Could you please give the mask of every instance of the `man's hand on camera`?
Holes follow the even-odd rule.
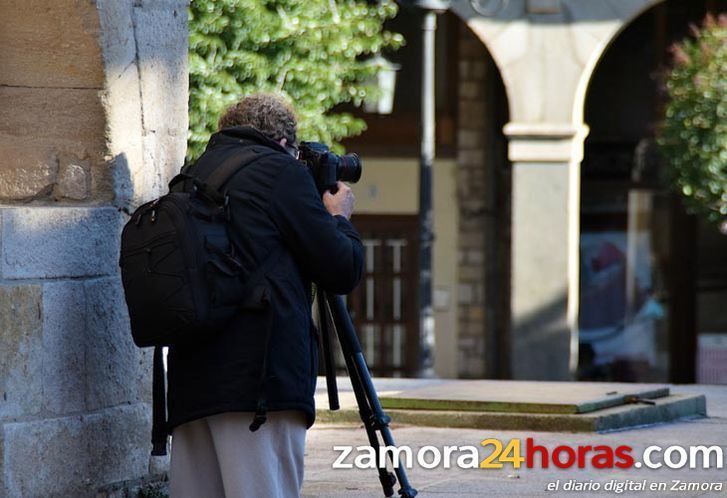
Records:
[[[323,194],[323,202],[325,207],[330,214],[334,216],[339,215],[343,216],[349,220],[353,210],[355,199],[354,195],[349,186],[339,181],[337,184],[337,192],[333,195],[329,190]]]

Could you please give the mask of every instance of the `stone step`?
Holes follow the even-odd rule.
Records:
[[[426,394],[430,403],[416,403],[405,408],[385,408],[393,423],[432,427],[469,428],[496,430],[524,430],[558,432],[603,432],[706,416],[706,399],[704,395],[671,393],[666,386],[615,384],[601,384],[594,386],[579,383],[547,382],[538,391],[538,382],[498,381],[432,381],[376,379],[374,383],[380,391],[381,400],[390,406],[393,400],[424,400]],[[319,379],[319,389],[316,398],[318,408],[317,421],[323,423],[360,423],[356,402],[347,379],[339,379],[341,410],[329,411],[325,388],[325,379]],[[490,393],[485,395],[472,383],[492,383]],[[638,398],[647,402],[630,402],[627,393],[638,392]],[[473,394],[491,401],[471,404]],[[620,403],[604,403],[615,396],[621,396]],[[437,393],[447,393],[446,399],[436,399]],[[457,392],[461,395],[469,393],[469,399],[458,399]],[[605,397],[591,396],[604,390]],[[594,400],[604,401],[601,406],[594,405]],[[481,410],[487,406],[492,406],[495,410]],[[529,392],[533,401],[527,402]],[[548,399],[559,394],[560,398]]]
[[[669,396],[669,387],[661,385],[614,383],[531,381],[470,380],[453,380],[434,385],[408,389],[394,394],[384,394],[380,396],[382,406],[386,409],[405,409],[473,411],[520,413],[557,413],[564,414],[585,413],[625,404],[634,399],[652,399]]]

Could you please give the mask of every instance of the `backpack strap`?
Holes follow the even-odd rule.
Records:
[[[192,165],[188,165],[182,168],[181,172],[172,179],[169,184],[169,190],[173,191],[175,186],[184,181],[184,190],[187,189],[187,181],[191,181],[203,194],[221,204],[223,199],[220,195],[222,187],[238,172],[243,168],[264,157],[279,151],[253,146],[237,148],[224,162],[218,166],[205,178],[197,177],[189,174]]]
[[[239,148],[220,165],[214,169],[210,175],[203,182],[214,191],[220,192],[223,186],[239,171],[243,168],[264,157],[279,152],[271,149],[253,146]]]
[[[168,431],[166,421],[166,406],[164,378],[163,349],[161,346],[155,346],[153,356],[153,382],[152,449],[152,456],[163,456],[167,454]]]

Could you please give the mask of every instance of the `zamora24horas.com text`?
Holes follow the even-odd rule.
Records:
[[[407,446],[384,446],[376,448],[369,446],[333,446],[338,455],[332,466],[334,468],[374,468],[387,466],[387,461],[395,467],[411,468],[416,464],[423,468],[499,469],[509,464],[513,468],[551,468],[570,469],[574,468],[613,469],[647,468],[652,469],[666,468],[673,469],[723,469],[725,464],[725,449],[718,445],[699,445],[689,446],[673,445],[664,447],[656,445],[647,446],[638,457],[633,447],[626,445],[611,446],[607,445],[560,445],[551,449],[536,443],[534,438],[526,438],[524,446],[520,439],[501,440],[490,438],[482,441],[479,446],[470,445],[460,446],[423,446],[415,450]]]

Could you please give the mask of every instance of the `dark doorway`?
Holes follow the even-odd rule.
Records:
[[[667,1],[647,11],[626,28],[607,51],[592,77],[586,102],[585,119],[591,130],[585,145],[581,184],[580,312],[579,321],[580,339],[579,378],[587,380],[658,382],[695,382],[697,347],[698,246],[699,236],[697,219],[686,213],[678,196],[670,189],[664,165],[655,146],[654,137],[662,103],[659,79],[668,61],[668,49],[671,44],[687,35],[690,23],[700,23],[713,3],[703,0],[687,2]]]

